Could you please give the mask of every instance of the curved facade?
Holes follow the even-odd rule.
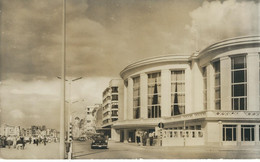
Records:
[[[200,52],[189,55],[171,55],[155,57],[139,61],[126,67],[120,74],[124,82],[124,107],[119,110],[119,120],[113,125],[113,129],[120,133],[121,137],[121,141],[135,142],[138,135],[144,132],[152,133],[155,138],[154,143],[165,146],[172,145],[172,146],[221,144],[226,145],[241,145],[248,144],[252,145],[259,144],[260,101],[260,81],[259,70],[260,36],[250,36],[228,39],[211,45]],[[163,128],[158,127],[159,122],[164,124]]]

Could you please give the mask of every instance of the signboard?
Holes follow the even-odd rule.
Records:
[[[160,122],[158,125],[159,128],[164,128],[164,123]]]

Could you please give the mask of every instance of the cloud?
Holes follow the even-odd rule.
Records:
[[[249,1],[243,1],[229,0],[224,2],[218,1],[214,1],[210,2],[206,1],[198,8],[189,13],[192,19],[191,25],[187,25],[186,28],[190,33],[192,35],[195,37],[196,33],[199,38],[199,43],[200,49],[204,48],[208,45],[214,42],[232,37],[244,36],[247,35],[259,35],[260,30],[259,26],[260,14],[259,12],[260,6],[259,2]]]
[[[18,109],[15,109],[9,112],[10,118],[14,119],[12,120],[18,120],[16,119],[20,120],[18,119],[24,119],[25,115],[22,111]]]

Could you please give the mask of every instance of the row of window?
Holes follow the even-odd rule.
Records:
[[[223,125],[223,131],[222,140],[225,141],[237,141],[237,133],[238,135],[237,125]],[[255,132],[256,126],[254,125],[241,125],[241,131],[240,129],[241,135],[241,141],[255,141]],[[260,125],[258,128],[259,134],[260,132]],[[259,139],[260,141],[260,137],[259,135]]]
[[[231,100],[232,104],[232,110],[247,110],[247,64],[246,55],[239,55],[231,58],[231,84],[232,96]],[[177,115],[185,113],[185,70],[176,70],[171,72],[171,116]],[[148,95],[147,93],[148,101],[148,118],[157,118],[161,117],[161,72],[156,73],[148,74]],[[214,69],[214,75],[215,105],[215,110],[221,110],[221,80],[220,61],[216,61],[212,64]],[[140,76],[133,78],[133,118],[136,119],[140,118]],[[204,84],[203,93],[203,101],[204,109],[207,110],[207,90],[208,92],[207,83],[207,67],[202,68],[203,80],[203,86]],[[259,92],[260,90],[260,73],[259,75]],[[259,70],[260,68],[260,62],[259,64]],[[260,101],[260,94],[259,99]]]
[[[185,112],[185,71],[183,70],[180,70],[176,71],[172,71],[171,74],[171,114],[172,116],[182,114],[186,113]],[[156,118],[161,117],[161,73],[160,72],[156,73],[148,74],[148,118]],[[140,77],[136,77],[134,78],[133,79],[133,114],[134,119],[136,119],[140,118]]]

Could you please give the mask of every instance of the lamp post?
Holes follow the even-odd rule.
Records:
[[[58,76],[57,78],[60,79],[62,79],[62,81],[64,85],[63,89],[64,97],[63,95],[64,102],[62,102],[64,105],[63,105],[65,108],[65,103],[66,102],[65,97],[65,81],[68,81],[69,83],[69,104],[67,112],[68,114],[67,118],[68,118],[67,138],[67,142],[70,143],[70,146],[68,154],[68,159],[71,159],[72,157],[72,144],[69,138],[69,133],[71,120],[70,111],[72,102],[71,101],[71,88],[72,82],[82,79],[84,77],[80,77],[73,79],[68,80],[64,78]],[[63,123],[65,119],[65,115],[63,110],[63,115],[64,116]],[[63,140],[64,138],[65,134],[64,136],[63,134]],[[64,144],[65,143],[64,139],[63,142]],[[63,143],[63,145],[64,149],[65,147]],[[64,122],[63,125],[65,126]],[[64,111],[65,109],[64,107]]]
[[[62,48],[61,69],[62,73],[61,74],[61,98],[62,98],[60,110],[60,148],[59,146],[60,154],[60,159],[64,159],[65,157],[65,83],[66,65],[66,24],[65,26],[66,22],[66,0],[63,0],[62,4],[63,8],[62,17],[62,35],[63,33]]]

